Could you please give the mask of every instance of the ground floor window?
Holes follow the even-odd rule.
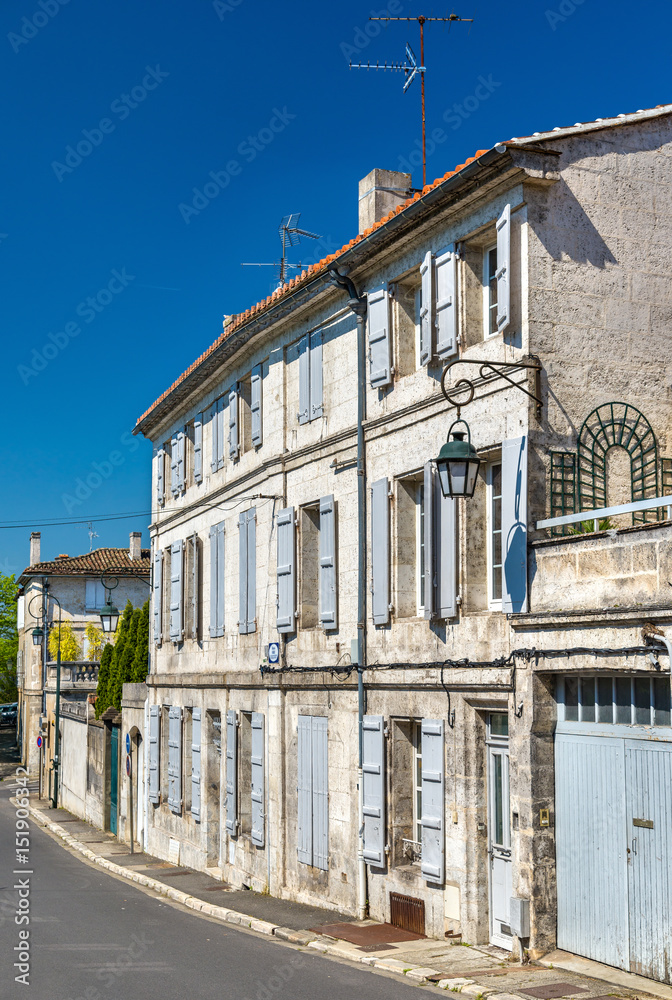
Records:
[[[671,726],[671,689],[670,676],[630,675],[565,676],[558,680],[558,721],[653,726]]]

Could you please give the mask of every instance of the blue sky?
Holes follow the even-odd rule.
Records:
[[[348,60],[399,60],[407,40],[419,54],[417,25],[395,24],[380,32],[366,20],[372,12],[476,15],[475,24],[426,27],[427,130],[441,129],[440,141],[428,144],[429,181],[475,152],[510,137],[670,102],[669,43],[672,9],[662,0],[635,9],[623,0],[546,0],[504,4],[483,0],[451,8],[407,0],[326,4],[256,0],[132,0],[4,0],[0,17],[3,154],[0,248],[4,432],[0,508],[0,571],[18,573],[27,562],[30,529],[41,529],[43,558],[88,551],[87,520],[94,521],[95,546],[126,546],[130,530],[147,531],[150,496],[150,444],[129,434],[138,416],[220,334],[223,314],[241,311],[271,291],[271,270],[240,267],[242,261],[272,261],[278,257],[277,227],[283,214],[300,210],[304,227],[322,235],[318,257],[339,247],[357,233],[357,181],[374,167],[400,169],[417,159],[420,129],[418,83],[403,96],[401,75],[348,70]],[[308,240],[293,260],[313,261],[316,248]],[[71,517],[68,525],[43,524]]]

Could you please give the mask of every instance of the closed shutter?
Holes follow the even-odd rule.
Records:
[[[162,576],[163,556],[161,551],[155,553],[154,558],[154,567],[152,597],[153,627],[153,634],[154,644],[160,645],[162,638]]]
[[[251,438],[253,446],[258,447],[262,444],[263,437],[262,416],[262,388],[263,384],[262,375],[262,366],[259,365],[252,369],[250,384],[251,399],[250,401],[251,423]]]
[[[156,459],[156,498],[158,505],[162,506],[165,501],[164,468],[165,460],[165,452],[163,448],[157,450]]]
[[[149,785],[148,790],[149,802],[158,804],[160,792],[159,778],[160,718],[160,706],[154,705],[149,706],[149,744],[148,763]]]
[[[178,438],[175,434],[171,439],[171,491],[174,497],[179,492],[178,479]]]
[[[422,841],[421,874],[429,883],[442,884],[444,880],[444,754],[443,721],[424,719],[421,724],[422,752],[421,787],[422,825]]]
[[[181,730],[182,712],[180,707],[172,706],[169,710],[168,768],[168,805],[172,812],[180,813],[182,808],[181,787],[181,771],[182,761]]]
[[[421,367],[432,362],[434,351],[434,261],[432,253],[428,250],[420,267],[421,277],[420,341],[420,361]]]
[[[297,855],[300,862],[307,864],[312,864],[312,717],[299,715],[298,719],[297,740]]]
[[[177,462],[176,481],[177,491],[180,492],[184,491],[186,483],[185,480],[185,447],[186,433],[184,429],[177,433]]]
[[[223,522],[210,527],[210,637],[216,637],[224,635],[224,590],[225,568],[225,526]]]
[[[284,633],[293,632],[295,628],[295,514],[293,506],[279,511],[277,517],[277,618],[276,625],[278,632]]]
[[[239,514],[239,634],[248,634],[256,631],[256,507]]]
[[[444,360],[457,352],[457,309],[456,258],[453,245],[437,255],[435,266],[436,304],[436,349],[439,359]]]
[[[363,774],[363,853],[365,861],[369,864],[380,866],[384,864],[385,856],[385,749],[384,720],[382,716],[367,716],[362,719]]]
[[[370,383],[373,388],[380,388],[392,382],[391,342],[389,324],[389,299],[387,285],[383,286],[368,293],[369,343],[369,355]]]
[[[336,525],[335,502],[332,495],[320,499],[319,508],[319,615],[320,623],[324,629],[337,629]]]
[[[194,480],[196,484],[201,483],[203,478],[203,413],[199,413],[195,415],[194,424]]]
[[[300,341],[299,348],[299,405],[298,420],[300,424],[308,422],[310,418],[310,362],[309,339],[307,335]]]
[[[328,870],[328,750],[327,719],[323,717],[312,717],[312,820],[313,866],[322,870]]]
[[[201,708],[194,708],[192,712],[192,724],[191,757],[192,764],[191,775],[191,815],[200,823],[201,818]]]
[[[228,396],[229,416],[229,431],[228,436],[229,456],[232,460],[238,458],[239,452],[239,388],[237,383],[230,391]]]
[[[211,433],[211,471],[216,472],[219,467],[218,461],[219,449],[219,421],[218,417],[219,403],[218,399],[212,406],[210,419]]]
[[[501,332],[507,327],[510,321],[510,204],[506,204],[502,214],[497,221],[496,227],[497,233],[497,268],[496,272],[497,294],[497,329]]]
[[[265,794],[264,783],[264,756],[265,752],[264,737],[264,714],[253,712],[251,717],[251,839],[254,845],[264,847],[264,798]]]
[[[390,615],[389,568],[389,485],[386,477],[373,483],[371,493],[371,548],[372,570],[372,616],[374,624],[388,624]]]
[[[310,420],[323,416],[323,378],[322,355],[322,331],[315,331],[310,336],[309,366],[310,384]]]
[[[171,545],[171,576],[170,599],[170,640],[175,643],[181,642],[183,637],[183,543],[181,539]]]
[[[190,538],[191,558],[191,578],[190,582],[191,596],[191,638],[195,639],[199,639],[200,609],[200,546],[198,534],[194,533]]]
[[[502,507],[503,611],[510,613],[523,613],[527,611],[527,437],[523,436],[502,442]]]
[[[237,713],[233,710],[228,710],[226,720],[226,829],[231,836],[236,836],[238,829],[237,804]]]

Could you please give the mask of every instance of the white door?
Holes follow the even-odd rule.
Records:
[[[490,939],[491,943],[510,950],[512,946],[512,936],[510,928],[510,901],[512,890],[512,874],[510,828],[508,718],[505,713],[491,713],[487,719],[488,787],[488,820],[490,883]]]

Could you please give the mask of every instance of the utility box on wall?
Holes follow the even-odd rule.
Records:
[[[515,897],[511,897],[510,902],[510,925],[512,933],[516,937],[525,939],[530,937],[530,925],[529,900]]]

